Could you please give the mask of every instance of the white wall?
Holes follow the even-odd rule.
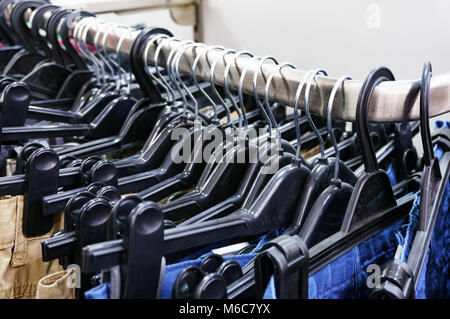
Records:
[[[210,44],[220,44],[236,49],[247,49],[258,55],[271,54],[283,61],[293,62],[298,68],[305,70],[318,67],[325,69],[331,75],[336,76],[347,74],[356,79],[363,79],[372,68],[383,65],[390,67],[397,79],[411,79],[419,77],[425,60],[432,61],[434,73],[450,72],[450,1],[445,0],[281,0],[203,0],[204,41]],[[379,19],[377,20],[377,8],[379,8]]]
[[[110,22],[113,22],[125,25],[133,25],[139,23],[145,23],[149,26],[160,26],[169,29],[173,34],[181,39],[193,39],[194,32],[192,26],[179,25],[172,20],[169,9],[159,7],[149,8],[150,4],[154,6],[163,1],[141,0],[131,0],[127,1],[121,0],[51,0],[51,3],[61,6],[74,9],[91,11],[96,13],[98,17]],[[97,13],[98,12],[111,12],[109,13]]]
[[[171,19],[169,9],[153,9],[149,10],[130,11],[121,13],[114,13],[98,14],[97,16],[107,21],[114,22],[126,25],[132,25],[138,23],[144,22],[148,26],[160,26],[168,29],[177,37],[184,40],[187,39],[193,39],[193,26],[188,26],[180,25],[176,23]]]
[[[319,67],[326,70],[330,76],[350,75],[354,79],[363,79],[375,67],[384,65],[390,68],[398,80],[420,79],[423,63],[427,60],[432,61],[434,74],[450,72],[450,1],[445,0],[279,0],[202,0],[202,18],[204,42],[208,44],[218,44],[238,50],[246,49],[260,56],[268,54],[275,56],[281,62],[290,61],[300,69],[307,70]],[[420,134],[414,140],[418,153],[422,152]],[[432,124],[437,119],[450,120],[450,112],[431,120]]]

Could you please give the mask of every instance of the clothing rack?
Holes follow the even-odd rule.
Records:
[[[420,80],[396,81],[383,82],[376,87],[371,98],[368,117],[369,121],[382,122],[417,121],[420,117],[419,99],[420,89]],[[275,71],[276,65],[267,60],[260,69],[258,61],[242,55],[236,59],[230,70],[228,84],[231,89],[238,90],[240,75],[244,69],[248,67],[242,89],[244,93],[253,94],[253,85],[252,81],[254,72],[258,72],[257,91],[260,97],[264,97],[265,80],[271,73]],[[276,73],[272,81],[268,96],[271,101],[290,106],[294,106],[295,96],[298,86],[308,73],[304,71],[286,67]],[[362,85],[361,80],[347,80],[337,92],[333,109],[333,118],[349,121],[355,121],[357,99]],[[450,73],[433,76],[431,81],[429,117],[434,117],[450,111]],[[309,98],[310,112],[321,117],[326,117],[326,105],[333,86],[337,79],[332,77],[317,75],[312,85]],[[108,51],[115,52],[121,38],[123,42],[120,47],[121,54],[129,54],[133,41],[138,34],[121,26],[110,26],[105,46]],[[197,77],[204,80],[209,80],[210,65],[217,58],[224,53],[220,50],[211,50],[202,56],[196,69]],[[207,46],[185,49],[179,65],[180,72],[187,75],[191,74],[191,66],[196,56],[207,50]],[[223,75],[226,65],[232,58],[232,54],[228,54],[217,62],[214,77],[215,84],[223,85],[224,81]],[[164,66],[170,51],[182,45],[183,39],[179,42],[167,42],[162,49],[157,62],[159,66]],[[97,32],[105,33],[105,28],[100,26],[99,18],[97,22],[90,23],[86,38],[87,44],[93,44]],[[153,57],[157,45],[153,45],[148,54],[148,61],[150,65],[154,65]],[[304,88],[298,106],[304,109]],[[24,15],[24,19],[30,20],[31,10]],[[70,28],[71,37],[76,24],[76,20]]]

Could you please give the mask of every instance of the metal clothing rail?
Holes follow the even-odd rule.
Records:
[[[371,98],[368,117],[370,121],[377,122],[413,121],[420,119],[419,97],[420,93],[420,79],[411,81],[397,81],[383,82],[376,87]],[[271,73],[275,71],[276,65],[268,61],[260,69],[258,61],[245,56],[241,56],[235,60],[230,69],[228,84],[231,89],[237,90],[239,86],[239,79],[244,69],[248,68],[242,88],[244,93],[253,94],[253,74],[258,71],[257,91],[260,97],[264,97],[265,80]],[[306,76],[307,72],[286,67],[274,75],[269,92],[269,100],[293,107],[298,86]],[[354,80],[347,80],[337,92],[333,109],[333,118],[354,121],[356,114],[356,106],[362,81]],[[219,50],[210,50],[203,54],[207,47],[195,47],[184,50],[179,66],[180,73],[191,75],[191,66],[196,56],[201,55],[196,71],[197,77],[209,81],[210,71],[210,64],[224,54]],[[450,73],[433,76],[431,82],[429,115],[433,117],[450,111]],[[326,108],[329,96],[336,79],[328,76],[317,76],[311,87],[309,102],[311,113],[321,116],[326,117]],[[123,42],[120,48],[121,54],[129,54],[132,43],[137,34],[120,26],[110,27],[105,46],[108,51],[115,52],[119,41],[122,37]],[[232,54],[228,54],[219,60],[216,66],[214,74],[214,80],[217,85],[224,85],[224,70],[226,66],[232,60]],[[165,66],[170,51],[181,46],[181,42],[171,41],[163,45],[157,62],[159,66]],[[101,32],[98,43],[102,43],[105,28],[100,26],[100,22],[90,23],[86,39],[87,43],[92,44],[97,32]],[[153,57],[157,45],[153,45],[149,50],[148,63],[154,65]],[[300,108],[304,108],[304,95],[305,89],[303,89],[299,105]],[[75,27],[76,21],[71,28],[71,34]],[[422,65],[417,65],[418,73]],[[29,13],[23,18],[27,19]]]

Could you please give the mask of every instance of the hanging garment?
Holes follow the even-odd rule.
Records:
[[[58,214],[54,219],[53,228],[45,235],[34,237],[25,237],[22,231],[23,203],[23,196],[8,196],[0,198],[0,241],[0,299],[31,298],[35,298],[38,281],[47,274],[53,273],[62,269],[57,260],[46,262],[42,262],[41,245],[41,241],[50,237],[55,233],[63,228],[62,213]]]
[[[450,181],[447,181],[445,192],[437,218],[421,272],[417,282],[415,293],[415,298],[420,299],[437,299],[450,298],[450,270],[449,266],[450,258],[450,212]],[[404,236],[404,240],[399,244],[403,247],[400,258],[402,261],[407,262],[415,232],[418,225],[420,198],[420,192],[417,192],[413,207],[410,212],[409,219]],[[440,121],[436,121],[435,126],[435,130],[443,127],[450,128],[450,122]],[[435,144],[434,149],[435,156],[440,160],[444,152],[442,148]]]
[[[75,268],[70,268],[72,269],[64,270],[50,274],[40,279],[38,283],[36,294],[36,299],[75,299],[76,279],[76,272]]]
[[[368,282],[368,276],[367,267],[372,264],[380,266],[393,259],[397,251],[397,243],[403,247],[400,259],[406,262],[418,222],[420,198],[420,192],[417,192],[412,208],[407,219],[395,223],[373,237],[347,252],[313,274],[309,276],[308,281],[309,299],[348,299],[369,298],[373,287],[372,282]],[[450,214],[449,210],[450,204],[450,181],[448,181],[439,213],[425,261],[417,285],[415,299],[441,299],[450,297],[449,270],[449,264]],[[272,275],[265,291],[264,299],[276,299],[275,279]],[[434,153],[439,161],[443,154],[443,150],[435,144]],[[436,121],[436,129],[443,127],[450,128],[450,122]]]

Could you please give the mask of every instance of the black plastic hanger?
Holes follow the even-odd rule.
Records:
[[[271,229],[276,229],[287,225],[293,208],[297,200],[297,196],[309,173],[308,169],[300,164],[300,160],[285,166],[274,175],[257,198],[248,209],[239,210],[225,217],[186,226],[181,226],[165,231],[164,245],[161,241],[161,255],[186,249],[239,236],[254,235],[264,233]],[[123,247],[120,240],[88,246],[84,250],[85,262],[83,266],[87,272],[105,268],[105,264],[119,264]],[[149,276],[149,280],[154,282],[158,280],[155,276]],[[279,196],[283,196],[283,201],[278,200]],[[139,295],[143,297],[149,296],[147,291],[147,295]],[[154,263],[160,264],[152,258]],[[153,254],[153,258],[157,256]]]
[[[358,181],[355,186],[344,216],[342,225],[339,231],[309,248],[309,253],[299,247],[306,246],[302,239],[297,235],[292,236],[295,246],[290,246],[289,241],[287,247],[298,247],[290,251],[287,260],[299,262],[289,264],[293,266],[292,272],[298,264],[298,270],[305,271],[302,267],[306,266],[310,275],[317,271],[344,253],[398,220],[407,216],[414,200],[414,195],[409,195],[396,200],[387,174],[378,168],[372,142],[370,137],[367,118],[368,108],[372,91],[381,81],[394,80],[392,73],[386,67],[381,67],[372,71],[363,83],[358,100],[356,118],[356,129],[363,142],[363,156],[366,167],[366,172]],[[254,272],[250,268],[244,276],[228,288],[228,297],[233,298],[248,294],[255,286]],[[302,296],[307,292],[307,281],[297,279],[296,284],[301,284]],[[272,258],[262,258],[261,261],[268,261]],[[272,259],[275,265],[280,259]],[[257,265],[263,269],[268,269],[263,265]],[[282,238],[287,238],[283,234]],[[267,278],[263,282],[267,283]]]
[[[307,78],[309,79],[305,94],[305,109],[309,122],[319,141],[321,148],[321,158],[318,159],[310,174],[300,197],[297,207],[296,206],[293,222],[290,227],[286,230],[285,234],[292,234],[297,233],[308,215],[311,208],[319,195],[329,186],[336,168],[338,168],[339,175],[338,178],[343,182],[347,184],[353,185],[357,182],[357,177],[353,173],[344,163],[336,158],[326,158],[324,155],[324,143],[320,135],[317,134],[317,129],[311,119],[309,113],[308,105],[309,91],[310,86],[315,75],[323,71],[319,70],[309,71]],[[298,99],[303,88],[304,80],[299,86],[296,96],[296,105],[298,105]],[[341,187],[337,187],[336,191],[340,188]],[[339,186],[338,182],[335,186]],[[345,190],[347,190],[347,186],[345,186]]]
[[[308,214],[298,234],[303,240],[308,247],[310,247],[338,231],[342,222],[343,214],[336,214],[336,210],[344,211],[346,208],[353,190],[353,186],[340,180],[339,175],[339,151],[332,127],[332,122],[331,118],[333,102],[338,88],[344,84],[344,81],[350,79],[348,76],[344,76],[336,81],[329,98],[327,113],[327,117],[328,127],[332,143],[335,149],[336,157],[334,164],[333,178],[331,178],[329,186],[322,191],[317,197]],[[325,223],[326,229],[321,228]],[[314,168],[310,174],[314,174]]]
[[[154,134],[156,126],[154,128],[142,150],[140,156],[132,159],[126,159],[116,163],[117,171],[120,177],[127,176],[141,172],[145,172],[142,176],[134,176],[123,182],[121,190],[140,187],[144,187],[152,183],[158,175],[156,172],[147,172],[146,171],[157,168],[161,163],[166,155],[164,154],[170,154],[170,150],[174,142],[171,137],[171,132],[175,129],[180,128],[183,126],[188,127],[192,125],[185,116],[179,113],[175,113],[169,109],[169,112],[164,113],[165,117],[160,117],[160,121],[165,118],[168,119],[174,115],[177,117],[168,125],[162,129],[162,131]],[[46,214],[51,214],[56,213],[61,206],[78,190],[72,190],[72,191],[60,194],[49,196],[43,199],[44,210]],[[169,172],[172,170],[162,169],[159,173]]]
[[[23,1],[21,2],[17,2],[13,7],[10,14],[10,21],[11,27],[20,40],[23,49],[13,56],[4,69],[3,74],[7,74],[16,77],[20,77],[27,74],[39,63],[46,60],[45,56],[37,50],[36,40],[32,37],[23,20],[23,13],[30,8],[36,8],[47,3],[40,1]]]
[[[11,41],[17,45],[21,45],[20,39],[19,38],[15,32],[8,23],[5,16],[5,11],[7,7],[11,4],[18,2],[17,0],[5,0],[0,3],[0,24],[2,25],[2,29],[5,31],[6,39],[10,39]]]
[[[233,147],[231,151],[222,158],[222,155],[216,154],[220,156],[219,163],[215,165],[208,164],[198,182],[195,186],[194,190],[172,201],[162,204],[162,208],[166,218],[173,221],[182,218],[192,217],[196,214],[221,202],[233,196],[239,188],[238,185],[245,173],[251,166],[246,163],[239,163],[235,160],[241,157],[241,154],[254,154],[256,149],[251,143],[244,143],[245,149],[241,147]],[[146,191],[146,198],[150,197],[154,200],[155,192],[160,198],[161,192],[157,184],[153,190]],[[224,159],[229,156],[235,159],[231,162]],[[263,105],[260,105],[261,111],[265,113]],[[268,117],[266,122],[271,123]],[[211,67],[211,73],[215,69]],[[225,145],[224,149],[228,149]],[[245,76],[244,71],[242,76]]]
[[[66,52],[62,50],[57,38],[57,32],[56,30],[61,20],[67,17],[72,11],[65,9],[58,9],[53,12],[48,19],[46,27],[46,38],[52,48],[54,55],[51,60],[57,62],[55,63],[46,62],[38,65],[29,72],[24,75],[21,80],[29,85],[35,98],[42,99],[49,99],[55,97],[57,93],[72,70],[70,66],[71,61],[69,59]],[[12,60],[10,63],[14,63]]]
[[[9,44],[9,48],[14,47],[19,48],[19,43],[16,37],[15,37],[10,33],[12,33],[5,19],[5,16],[4,11],[6,7],[9,3],[16,2],[14,1],[8,0],[6,1],[2,1],[0,5],[0,33],[2,41],[5,44]]]
[[[0,128],[9,126],[13,126],[24,125],[26,118],[28,109],[28,105],[31,98],[28,87],[26,84],[19,82],[13,82],[6,85],[2,92],[0,96],[0,101],[1,121]],[[1,139],[1,132],[0,134],[0,141]]]
[[[138,118],[146,117],[147,126],[152,128],[150,135],[148,135],[147,141],[144,145],[143,149],[149,148],[149,146],[168,123],[180,115],[180,109],[164,102],[151,104],[151,97],[147,97],[147,99],[142,100],[133,108],[124,124],[118,137],[108,138],[109,139],[99,141],[99,143],[92,142],[69,148],[60,152],[61,155],[70,155],[81,156],[102,151],[105,147],[109,149],[113,147],[124,143],[128,140],[127,136],[131,134],[135,129],[134,126],[139,127],[137,123],[129,123],[128,120],[135,120],[131,116],[134,112],[138,111],[142,113]],[[143,54],[141,54],[145,47],[141,45],[144,48],[135,55],[131,54],[130,59],[133,60],[135,65],[142,63]],[[137,41],[144,41],[144,45],[150,39],[161,37],[161,35],[152,32],[148,32],[148,38],[141,38],[135,40]],[[153,80],[145,73],[147,80],[142,82],[148,83]],[[174,99],[178,98],[180,95],[175,94]],[[144,76],[143,74],[137,74],[137,77]],[[158,80],[154,75],[151,76],[155,79]],[[145,114],[141,110],[146,109]],[[144,122],[142,127],[146,127]]]
[[[433,140],[430,132],[429,121],[430,82],[432,71],[430,62],[426,62],[423,68],[420,95],[420,123],[423,148],[423,161],[424,165],[420,189],[419,222],[406,263],[398,257],[384,265],[381,278],[381,287],[375,288],[372,293],[372,297],[377,298],[393,298],[397,299],[414,298],[414,293],[427,252],[438,214],[441,208],[443,198],[450,173],[450,156],[449,149],[444,147],[444,154],[440,161],[434,156],[433,147]],[[443,138],[450,142],[450,135],[444,135]]]
[[[275,172],[274,169],[270,170],[272,165],[278,165],[278,169],[296,161],[298,157],[294,156],[295,151],[288,142],[281,140],[280,135],[275,137],[278,144],[273,155],[264,162],[258,161],[249,166],[244,175],[235,194],[210,208],[180,223],[179,225],[187,225],[225,216],[240,208],[248,209],[268,182]],[[270,121],[279,134],[279,129],[272,111],[268,98],[268,94],[271,82],[275,73],[280,72],[282,68],[289,64],[283,63],[267,78],[265,89],[265,103],[264,105],[258,101],[259,97],[255,94],[255,99],[258,105],[263,111],[266,106],[267,121]],[[263,155],[268,154],[273,150],[273,146],[270,142],[274,138],[269,135],[269,142],[260,146],[258,159],[263,159]],[[242,114],[244,119],[246,119],[246,114],[242,99],[241,98]],[[261,66],[269,57],[262,59]],[[296,134],[300,134],[300,130],[295,130]],[[239,89],[241,97],[242,85]],[[245,71],[241,76],[245,76]],[[234,109],[238,109],[237,104]],[[227,83],[225,76],[225,85]],[[298,139],[300,142],[300,135]]]
[[[48,4],[48,2],[36,0],[31,1],[24,1],[16,3],[11,11],[10,16],[10,22],[15,31],[20,37],[24,49],[28,51],[28,53],[41,55],[42,58],[46,56],[40,52],[37,39],[32,36],[29,28],[25,24],[23,20],[23,15],[28,9],[34,10],[40,7],[40,6]],[[27,67],[32,67],[31,65]]]
[[[134,259],[133,263],[148,265],[148,259],[160,269],[161,257],[166,254],[183,250],[239,236],[247,236],[265,233],[270,230],[280,228],[287,225],[290,220],[290,214],[297,200],[297,196],[310,170],[298,164],[291,164],[278,171],[266,186],[258,198],[253,204],[250,210],[237,211],[229,216],[197,224],[165,230],[163,234],[158,231],[157,237],[149,242],[150,238],[142,238],[142,242],[133,246],[124,244],[127,240],[116,240],[87,246],[83,248],[84,263],[81,268],[86,272],[93,272],[118,264],[122,264],[121,259],[124,252],[127,256],[132,251],[139,250],[140,261]],[[147,298],[155,295],[155,291],[149,293],[149,285],[154,288],[159,281],[159,272],[149,274],[147,268],[141,265],[146,272],[146,279],[134,284],[132,291],[141,292],[134,297]],[[161,211],[157,206],[152,208],[153,213],[152,223],[162,224],[163,216]],[[143,202],[133,209],[130,215],[129,221],[133,220],[132,215],[141,205],[155,205],[150,202]],[[155,245],[155,250],[147,244]],[[279,196],[283,197],[283,201],[278,200]]]
[[[86,124],[52,125],[38,126],[13,127],[3,128],[1,144],[9,144],[7,143],[17,144],[22,141],[26,141],[31,139],[59,137],[84,136],[88,138],[99,138],[111,136],[117,134],[117,133],[127,116],[132,107],[131,103],[125,103],[128,105],[124,105],[113,103],[109,103],[90,123]]]
[[[282,147],[283,147],[281,154],[276,154],[269,158],[266,163],[262,163],[259,161],[250,165],[243,176],[235,193],[231,196],[211,207],[180,223],[177,225],[182,226],[189,225],[226,216],[241,208],[246,209],[250,207],[253,202],[273,175],[268,173],[262,173],[270,170],[270,166],[276,162],[280,169],[281,168],[292,163],[295,159],[293,149],[289,147],[289,144],[283,143]],[[269,145],[265,144],[262,148],[261,153],[266,152]]]

